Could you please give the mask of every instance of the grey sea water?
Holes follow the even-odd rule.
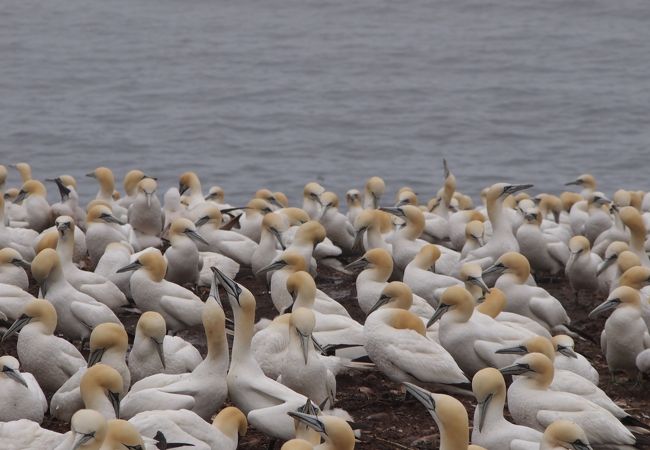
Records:
[[[0,164],[28,160],[40,179],[68,172],[79,179],[82,196],[87,199],[97,190],[93,181],[81,176],[99,164],[113,168],[119,180],[127,169],[137,167],[159,177],[163,190],[175,184],[179,172],[197,170],[206,185],[222,184],[231,203],[245,200],[257,187],[266,186],[298,199],[305,181],[316,180],[340,194],[374,174],[384,177],[391,193],[406,184],[429,196],[442,182],[441,158],[446,157],[458,178],[459,189],[475,196],[481,188],[497,180],[534,183],[540,190],[556,191],[583,171],[595,173],[604,192],[620,187],[649,189],[650,124],[650,2],[646,0],[402,0],[48,0],[3,0],[0,4]]]

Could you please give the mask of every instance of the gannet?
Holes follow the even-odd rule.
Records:
[[[385,191],[385,183],[383,179],[377,176],[373,176],[366,181],[364,189],[364,194],[363,205],[364,209],[375,209],[379,208],[381,197]]]
[[[157,184],[155,180],[151,178],[143,178],[136,186],[136,194],[130,202],[127,218],[130,225],[133,228],[138,249],[143,249],[150,246],[155,247],[160,246],[161,242],[160,236],[163,230],[164,220],[160,202],[156,194]]]
[[[379,210],[371,209],[360,211],[353,224],[356,233],[353,248],[357,251],[367,251],[376,248],[381,248],[386,250],[392,254],[392,245],[385,240],[384,236],[392,238],[392,232],[393,226],[388,213]]]
[[[80,227],[85,228],[85,213],[79,205],[79,198],[76,190],[77,186],[76,181],[71,175],[61,175],[53,179],[45,180],[54,182],[57,186],[61,199],[61,201],[51,205],[52,216],[56,218],[57,217],[64,215],[73,217],[76,222]]]
[[[48,449],[56,447],[62,440],[64,435],[42,427],[36,422],[26,419],[4,422],[0,422],[0,438],[3,445],[3,449],[10,450],[39,449]],[[67,450],[71,447],[57,448],[55,450]],[[83,447],[79,447],[79,450],[87,450]]]
[[[197,296],[190,291],[174,283],[167,281],[164,277],[167,267],[166,260],[158,249],[149,249],[140,254],[136,260],[130,264],[121,268],[117,272],[125,272],[135,270],[135,272],[131,277],[130,286],[132,297],[137,307],[143,311],[156,311],[164,317],[168,330],[176,331],[201,324],[201,314],[204,304]]]
[[[442,296],[438,308],[427,324],[431,325],[440,319],[439,336],[441,345],[449,352],[465,374],[472,376],[483,367],[498,367],[514,361],[514,357],[495,354],[495,351],[510,342],[524,340],[535,335],[531,332],[506,326],[486,315],[474,310],[475,303],[471,293],[461,286],[452,286],[447,289]]]
[[[356,290],[358,303],[363,312],[367,314],[377,301],[381,293],[391,275],[393,268],[393,262],[389,252],[380,248],[376,248],[368,251],[360,258],[347,266],[348,270],[359,268],[364,268],[356,277]]]
[[[517,450],[525,443],[535,448],[533,444],[539,444],[543,434],[531,428],[511,423],[504,418],[503,411],[506,399],[506,385],[502,374],[496,368],[484,368],[477,372],[472,379],[472,389],[477,401],[477,406],[474,413],[473,425],[471,440],[476,443],[490,449]]]
[[[321,312],[315,309],[317,292],[314,280],[307,272],[298,271],[288,276],[286,284],[288,292],[293,300],[292,308],[308,308],[313,310],[315,317],[314,339],[318,342],[321,347],[344,345],[353,347],[341,350],[339,356],[353,358],[365,356],[363,326],[348,316]],[[266,375],[276,380],[285,361],[285,352],[289,344],[289,327],[290,317],[287,313],[278,316],[266,327],[255,334],[252,339],[251,348],[254,357]],[[328,364],[328,369],[333,370],[338,365],[334,357]]]
[[[630,238],[630,233],[621,219],[619,213],[619,206],[613,204],[608,207],[613,218],[611,227],[600,234],[593,243],[592,251],[602,257],[604,254],[608,246],[613,242],[620,241],[629,242]],[[616,201],[616,195],[615,197],[615,203]]]
[[[22,330],[18,338],[17,349],[18,356],[25,371],[33,373],[40,386],[47,392],[54,392],[59,389],[64,382],[86,363],[79,351],[69,342],[53,335],[57,320],[56,310],[47,300],[35,299],[26,304],[23,315],[15,321],[2,337],[3,341],[12,335]]]
[[[574,339],[567,335],[555,335],[551,340],[556,352],[555,357],[554,366],[558,369],[568,370],[581,376],[592,382],[593,384],[598,385],[599,381],[599,376],[598,372],[585,357],[574,350]]]
[[[584,235],[589,241],[592,245],[600,235],[610,229],[613,223],[612,219],[609,212],[611,200],[606,197],[602,192],[593,192],[586,197],[587,203],[587,214],[589,215],[580,234]]]
[[[286,249],[282,239],[282,233],[286,231],[287,227],[281,216],[276,213],[269,213],[264,216],[261,227],[261,235],[259,244],[255,249],[251,257],[251,265],[252,271],[256,274],[264,267],[272,263],[280,254],[282,250]],[[266,275],[260,275],[258,278],[266,279]]]
[[[334,244],[342,249],[344,254],[349,254],[354,253],[353,247],[354,247],[355,232],[352,224],[345,215],[339,212],[339,200],[336,194],[328,191],[321,194],[322,210],[319,220],[327,232],[327,237],[331,239]]]
[[[602,261],[600,257],[591,251],[589,240],[583,236],[573,236],[569,242],[570,256],[566,264],[565,273],[574,292],[576,301],[578,301],[580,291],[585,291],[589,293],[604,294],[607,292],[607,287],[603,280],[597,278],[598,268]]]
[[[199,177],[195,172],[188,171],[180,175],[178,189],[180,195],[185,195],[188,199],[188,209],[190,214],[189,218],[195,221],[196,217],[191,216],[191,210],[201,204],[205,202]]]
[[[208,193],[205,197],[206,202],[211,202],[215,204],[219,209],[225,209],[233,206],[225,202],[225,192],[222,187],[217,185],[213,185],[208,189]]]
[[[590,441],[594,444],[625,445],[634,445],[635,439],[631,432],[623,425],[609,412],[582,397],[565,392],[558,392],[547,389],[554,378],[554,370],[552,362],[544,355],[539,353],[530,353],[517,360],[515,364],[499,369],[503,374],[514,375],[524,375],[515,379],[508,390],[508,408],[514,420],[518,423],[542,431],[553,422],[560,419],[571,420],[582,427]]]
[[[127,392],[130,386],[130,374],[125,361],[128,344],[128,337],[124,328],[121,324],[105,323],[97,326],[93,331],[90,338],[90,352],[88,367],[101,363],[109,366],[118,371],[123,383],[123,392]],[[59,388],[52,398],[50,404],[50,415],[62,421],[69,422],[73,414],[84,406],[80,390],[80,383],[86,368],[82,367]]]
[[[156,374],[142,379],[133,385],[131,389],[123,399],[121,405],[123,417],[130,418],[143,411],[162,409],[187,409],[192,411],[207,420],[224,402],[227,394],[226,375],[229,360],[228,353],[228,345],[225,333],[225,316],[222,308],[215,298],[211,296],[207,300],[202,315],[208,349],[206,357],[191,373],[171,374]]]
[[[122,222],[114,216],[110,208],[105,205],[97,204],[88,210],[86,221],[87,230],[86,231],[86,244],[90,258],[93,264],[97,264],[109,243],[115,242],[119,242],[124,240],[128,242],[128,237],[121,228]]]
[[[468,222],[465,226],[465,239],[461,249],[460,250],[462,260],[471,252],[483,246],[485,242],[485,228],[483,222],[476,220]]]
[[[635,363],[636,357],[640,352],[650,347],[650,338],[647,327],[641,316],[640,294],[634,289],[627,286],[620,286],[610,293],[609,298],[589,313],[589,317],[593,318],[600,313],[614,310],[606,321],[601,340],[601,347],[607,361],[607,366],[613,377],[616,371],[622,371],[630,375],[639,374]]]
[[[586,435],[580,426],[573,422],[568,420],[557,420],[549,425],[544,432],[541,442],[540,450],[562,450],[566,449],[581,450],[592,450]]]
[[[58,254],[65,279],[76,289],[88,295],[99,302],[104,304],[114,311],[127,303],[126,297],[115,284],[99,274],[79,269],[73,262],[74,234],[76,228],[74,220],[68,216],[60,216],[55,221],[55,225],[59,236],[56,248],[57,255]]]
[[[609,293],[618,286],[618,280],[624,271],[631,267],[641,264],[638,256],[630,251],[628,246],[625,242],[617,241],[610,244],[605,252],[603,262],[598,266],[597,273],[599,282],[607,286]],[[622,255],[622,258],[618,258]]]
[[[290,275],[296,272],[307,270],[304,258],[298,253],[292,250],[286,250],[272,263],[261,269],[257,272],[260,274],[272,271],[270,287],[271,299],[278,312],[282,313],[293,304],[293,299],[287,287],[287,281]],[[345,308],[325,293],[319,290],[315,291],[316,300],[313,308],[317,311],[327,314],[335,314],[350,317]]]
[[[350,223],[354,224],[357,216],[363,209],[361,202],[361,193],[356,189],[351,189],[346,192],[346,199],[347,211],[346,215]]]
[[[559,392],[566,392],[580,396],[590,401],[606,410],[622,421],[634,422],[633,418],[617,405],[600,389],[590,381],[575,373],[555,367],[554,376],[548,389]],[[555,350],[553,345],[549,339],[539,336],[527,340],[521,344],[516,346],[497,350],[497,353],[508,354],[513,354],[540,353],[548,357],[550,361],[554,363],[555,357]]]
[[[315,450],[352,450],[355,446],[355,438],[353,430],[345,420],[339,417],[323,415],[316,416],[299,412],[294,412],[290,411],[289,416],[299,420],[320,433],[324,441],[322,444],[310,447]]]
[[[12,248],[19,252],[23,258],[30,262],[34,255],[33,245],[39,234],[34,230],[23,228],[16,228],[10,227],[5,224],[5,201],[2,194],[0,197],[0,248]]]
[[[62,440],[53,450],[67,450],[71,449],[88,450],[98,450],[104,439],[106,432],[106,419],[100,412],[90,409],[81,409],[72,416],[70,423],[70,431],[62,436]]]
[[[469,446],[468,416],[464,406],[457,400],[449,395],[432,393],[422,388],[407,382],[404,384],[408,393],[418,400],[425,407],[436,423],[440,431],[440,443],[439,450],[476,450],[482,448],[477,446]]]
[[[519,244],[520,251],[528,260],[533,271],[537,272],[548,273],[553,275],[563,270],[565,265],[570,258],[570,253],[566,243],[554,236],[542,232],[541,226],[542,220],[542,215],[537,209],[533,209],[526,212],[524,216],[525,222],[518,229],[516,233],[517,240]]]
[[[392,256],[395,263],[402,271],[427,242],[420,238],[424,228],[424,216],[422,212],[418,207],[410,205],[405,205],[395,208],[382,207],[381,210],[389,213],[403,219],[405,223],[403,227],[395,231],[392,242]]]
[[[491,289],[482,297],[482,301],[475,307],[478,311],[491,317],[501,323],[505,325],[519,329],[525,329],[538,335],[549,338],[552,336],[547,329],[534,320],[522,315],[510,312],[504,311],[507,301],[505,294],[497,287]],[[466,282],[466,288],[471,291]],[[476,265],[479,269],[481,267]]]
[[[232,402],[245,413],[250,424],[265,434],[283,439],[292,439],[294,430],[293,421],[285,413],[297,410],[307,400],[304,396],[265,376],[262,370],[250,352],[255,316],[255,299],[249,290],[217,272],[220,283],[226,291],[234,315],[235,331],[230,368],[227,377],[228,393]]]
[[[47,201],[47,192],[43,184],[36,180],[29,180],[23,184],[14,202],[18,204],[22,202],[25,210],[26,216],[27,227],[38,232],[42,231],[50,226],[52,221],[50,204]]]
[[[629,244],[630,250],[638,256],[642,264],[647,267],[650,267],[650,259],[645,250],[645,241],[647,233],[647,230],[642,218],[637,209],[631,206],[628,206],[620,209],[619,215],[624,225],[630,229],[630,240]]]
[[[220,229],[222,222],[222,215],[218,208],[211,206],[201,208],[201,213],[195,222],[198,232],[205,242],[197,242],[197,246],[200,251],[207,251],[219,253],[238,262],[239,264],[250,267],[254,263],[253,256],[258,246],[257,242],[240,233],[233,231]]]
[[[504,254],[495,261],[494,265],[483,271],[483,275],[493,272],[500,275],[494,285],[503,291],[507,299],[506,311],[512,312],[526,316],[536,321],[551,331],[567,332],[566,327],[571,321],[561,303],[542,288],[526,284],[530,274],[530,265],[524,256],[515,252],[510,252]]]
[[[47,409],[47,402],[43,393],[38,383],[32,374],[19,371],[19,361],[15,358],[8,355],[0,357],[0,403],[2,406],[0,409],[0,422],[5,422],[22,419],[28,419],[41,424],[44,414]]]
[[[398,382],[407,381],[418,384],[435,384],[440,386],[466,383],[469,381],[448,352],[436,342],[426,337],[426,328],[422,319],[408,310],[411,306],[411,297],[402,295],[402,283],[394,282],[386,286],[376,304],[370,311],[364,326],[364,333],[366,340],[365,347],[369,357],[382,372],[392,380]]]
[[[107,421],[106,434],[103,442],[99,450],[120,450],[125,448],[131,450],[154,450],[156,446],[146,446],[142,438],[136,428],[131,424],[124,420],[115,419]]]
[[[94,271],[97,274],[107,279],[117,286],[120,290],[127,298],[131,298],[130,289],[130,284],[131,272],[121,273],[116,272],[121,268],[130,263],[131,256],[133,252],[132,246],[125,241],[109,243],[97,264]]]
[[[31,269],[32,275],[39,284],[44,298],[50,301],[57,311],[57,330],[70,339],[79,339],[84,340],[88,338],[92,329],[99,324],[106,322],[121,323],[109,307],[86,294],[75,289],[65,278],[60,259],[56,251],[51,249],[44,249],[32,261]]]
[[[570,186],[574,185],[582,187],[582,191],[580,195],[583,197],[585,197],[596,190],[597,184],[595,177],[590,174],[586,173],[579,176],[579,177],[572,181],[565,183],[565,186]]]
[[[236,450],[240,436],[246,435],[248,424],[246,418],[243,413],[234,407],[226,407],[217,414],[212,423],[208,424],[205,420],[193,412],[185,409],[179,410],[144,411],[129,419],[129,423],[133,424],[143,436],[153,439],[160,430],[164,430],[165,438],[170,441],[192,445],[191,450]]]
[[[137,197],[139,189],[138,188],[141,181],[146,180],[151,180],[155,182],[156,178],[148,176],[142,170],[134,169],[126,173],[123,180],[123,187],[125,195],[123,198],[119,199],[118,204],[123,207],[129,209]]]
[[[325,362],[316,351],[312,342],[312,334],[316,321],[313,311],[307,308],[299,307],[292,310],[289,320],[289,341],[284,356],[278,381],[293,390],[305,396],[320,405],[329,403],[330,407],[333,407],[336,390],[336,383],[335,374],[330,371]]]
[[[517,240],[514,236],[512,226],[504,212],[503,202],[506,197],[515,193],[533,187],[529,184],[521,185],[512,185],[504,183],[499,183],[492,185],[486,192],[487,212],[492,229],[492,236],[488,242],[484,246],[469,253],[465,259],[471,261],[479,263],[483,269],[492,264],[502,255],[508,252],[519,251],[519,246]]]
[[[80,391],[85,409],[92,409],[101,413],[108,419],[113,419],[120,416],[120,398],[124,395],[123,386],[123,382],[119,372],[107,365],[99,363],[88,368],[83,374],[80,381]]]
[[[29,281],[25,269],[30,268],[30,264],[26,262],[18,251],[9,247],[0,249],[0,285],[10,285],[25,290],[27,290],[29,286]],[[2,290],[0,286],[0,297],[1,299],[3,296]],[[2,309],[1,304],[0,309]]]
[[[435,273],[435,265],[441,254],[440,250],[435,244],[427,244],[420,249],[418,253],[406,267],[404,271],[404,282],[412,289],[414,293],[425,299],[429,304],[435,307],[438,303],[438,299],[434,294],[440,289],[444,290],[446,288],[453,285],[462,285],[461,281],[453,277],[448,276]]]
[[[452,248],[458,251],[462,250],[466,243],[467,237],[467,225],[472,222],[476,221],[482,223],[486,220],[484,215],[478,211],[472,209],[470,210],[462,210],[451,214],[449,218],[449,235]],[[481,226],[482,241],[484,238],[484,226]],[[473,225],[473,227],[478,227],[477,225]]]
[[[127,217],[127,209],[117,203],[113,197],[115,190],[115,181],[113,173],[109,168],[103,167],[99,167],[85,175],[89,177],[95,178],[99,185],[99,190],[95,198],[107,202],[111,209],[113,214],[121,221],[126,221]]]
[[[128,363],[132,379],[134,383],[144,378],[157,373],[173,374],[190,372],[203,360],[197,349],[188,342],[177,336],[166,336],[166,327],[164,318],[156,312],[149,311],[142,314],[137,323],[133,345],[128,357]]]
[[[207,242],[196,230],[194,223],[187,219],[183,218],[177,218],[171,225],[169,232],[170,247],[165,251],[164,256],[167,263],[167,269],[165,275],[166,280],[180,285],[187,284],[197,284],[201,267],[200,262],[199,251],[197,247],[197,243],[207,244]]]
[[[243,209],[244,212],[238,216],[239,228],[233,230],[246,236],[255,242],[259,242],[261,231],[261,223],[265,214],[273,211],[271,205],[267,202],[261,199],[252,199],[247,204],[245,208],[235,208],[238,209]],[[223,209],[222,213],[231,212],[227,209]]]

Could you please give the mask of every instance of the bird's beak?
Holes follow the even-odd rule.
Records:
[[[582,184],[582,181],[580,180],[573,180],[575,181],[571,181],[564,184],[565,186],[580,185]]]
[[[272,271],[278,270],[286,266],[288,264],[283,260],[279,260],[274,262],[273,262],[257,271],[257,274],[262,274],[267,272]]]
[[[116,273],[120,273],[137,270],[138,269],[143,266],[141,262],[136,260],[136,261],[121,268],[116,271]]]
[[[209,245],[209,243],[199,234],[195,231],[190,229],[187,229],[183,232],[192,240],[201,243],[205,245]]]
[[[145,192],[146,201],[147,203],[147,207],[150,208],[151,206],[151,200],[153,193]]]
[[[486,414],[489,406],[489,404],[493,397],[493,394],[489,394],[483,401],[479,403],[479,419],[478,428],[479,432],[482,432],[486,418]]]
[[[70,192],[71,192],[69,188],[66,187],[61,180],[60,177],[57,177],[53,179],[48,179],[45,181],[50,181],[56,183],[61,199],[61,201],[66,201],[69,197]]]
[[[435,402],[431,395],[431,393],[424,389],[418,386],[408,382],[404,382],[403,384],[405,387],[407,392],[424,405],[427,410],[431,413],[435,413]]]
[[[24,268],[25,269],[30,269],[31,267],[31,265],[22,259],[20,258],[14,258],[13,260],[12,258],[11,264],[15,265],[15,266]]]
[[[477,277],[469,277],[468,280],[470,283],[478,286],[481,288],[483,293],[485,293],[489,292],[489,288],[488,287],[485,283],[481,276]]]
[[[565,356],[572,358],[577,359],[578,357],[577,353],[570,347],[566,346],[558,346],[558,352]]]
[[[195,226],[198,227],[199,227],[207,223],[210,219],[210,217],[206,215],[207,216],[200,217],[197,221],[196,219]]]
[[[300,330],[295,330],[299,333],[300,343],[302,351],[305,364],[306,366],[308,362],[308,358],[309,348],[308,346],[311,339],[311,337],[308,333],[308,335],[303,334]]]
[[[316,431],[320,433],[325,433],[325,427],[323,423],[317,416],[298,412],[289,411],[287,414],[293,418],[305,424]]]
[[[82,446],[89,442],[89,441],[95,437],[95,434],[93,433],[86,434],[82,433],[75,433],[77,436],[75,440],[71,449],[72,450],[77,450]]]
[[[599,276],[613,264],[617,259],[617,255],[613,255],[603,260],[597,267],[597,276]]]
[[[619,298],[612,298],[614,299],[609,299],[602,303],[590,312],[588,316],[589,318],[593,318],[599,314],[616,308],[621,302]]]
[[[431,326],[437,321],[449,310],[450,306],[450,305],[445,304],[441,303],[435,311],[434,313],[427,323],[427,329]]]
[[[500,369],[498,370],[504,375],[521,375],[531,371],[530,367],[526,364],[517,363]]]
[[[25,326],[31,321],[32,317],[23,314],[9,327],[0,340],[0,343],[4,341],[8,338],[17,333]]]
[[[494,273],[499,273],[503,272],[506,268],[506,267],[500,264],[494,264],[483,271],[483,275]]]
[[[183,195],[189,188],[189,186],[185,184],[181,183],[179,185],[179,191],[180,195]]]
[[[156,351],[159,357],[162,364],[163,368],[166,368],[166,365],[164,353],[164,337],[160,342],[155,340],[154,341],[156,345]]]
[[[535,186],[532,184],[522,184],[520,185],[511,185],[506,187],[503,192],[502,195],[511,195],[521,191],[529,189]]]
[[[282,250],[286,250],[286,247],[283,241],[281,233],[275,228],[271,226],[270,230],[272,234],[273,234],[280,245],[282,249]]]
[[[363,257],[352,262],[346,266],[345,267],[346,270],[350,270],[361,269],[365,268],[369,263],[368,260]]]
[[[233,280],[227,276],[217,268],[213,267],[212,269],[219,283],[225,290],[228,296],[236,300],[238,305],[240,305],[239,299],[242,292],[241,287]]]
[[[20,204],[29,194],[25,191],[24,190],[20,190],[18,194],[14,200],[13,203],[18,204]]]
[[[2,371],[6,376],[21,384],[28,389],[28,385],[26,381],[20,372],[6,366],[3,366]]]
[[[96,178],[96,175],[94,171],[86,174],[85,175],[86,177],[95,178]]]
[[[120,225],[124,225],[124,223],[111,214],[105,214],[107,213],[100,215],[100,217],[104,222],[109,223],[114,223]]]
[[[593,448],[588,444],[586,444],[582,442],[575,442],[571,444],[574,450],[593,450]]]
[[[377,301],[371,308],[368,312],[368,316],[381,307],[386,304],[391,300],[391,297],[385,295],[381,295],[379,299]]]
[[[108,392],[108,396],[114,410],[116,418],[119,418],[120,406],[120,394],[115,392],[109,391]]]
[[[383,211],[396,216],[399,217],[405,217],[405,215],[402,209],[398,207],[380,207],[379,210]]]
[[[89,356],[88,361],[87,367],[91,367],[96,364],[100,362],[104,353],[105,349],[106,348],[100,348],[91,352]]]
[[[355,236],[355,239],[353,243],[353,247],[352,247],[354,251],[362,252],[363,250],[363,239],[364,233],[367,229],[367,227],[361,227],[357,232]]]
[[[494,352],[497,354],[519,354],[523,355],[528,353],[528,349],[523,345],[522,345],[511,347],[499,349]]]

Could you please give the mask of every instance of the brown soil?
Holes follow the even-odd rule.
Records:
[[[438,431],[433,420],[419,403],[412,398],[406,399],[398,384],[389,380],[377,370],[337,376],[337,407],[347,410],[362,429],[361,440],[355,448],[368,450],[421,449],[438,448]],[[603,356],[597,344],[606,316],[594,320],[588,319],[586,314],[603,299],[582,295],[578,305],[564,279],[543,280],[540,285],[563,302],[572,320],[572,325],[594,340],[576,340],[576,350],[591,360],[601,375],[600,386],[610,397],[631,414],[650,425],[650,394],[647,381],[639,384],[634,380],[612,382]],[[316,279],[318,287],[347,307],[353,318],[362,322],[365,316],[356,303],[354,278],[324,267]],[[256,281],[251,272],[243,269],[237,280],[253,292],[257,300],[257,318],[271,318],[276,314],[270,298],[264,285]],[[270,441],[268,437],[250,428],[247,435],[240,440],[239,449],[265,449]],[[206,350],[202,329],[192,329],[178,334],[194,343],[204,355]],[[130,311],[119,315],[132,339],[138,316]],[[56,431],[63,432],[69,430],[69,425],[46,416],[43,426]],[[0,345],[0,354],[15,354],[16,337]],[[474,410],[473,397],[460,398],[469,413],[470,425]],[[203,299],[207,297],[208,289],[201,289],[199,293]]]

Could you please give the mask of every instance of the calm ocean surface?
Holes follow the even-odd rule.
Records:
[[[594,173],[606,192],[622,186],[650,190],[650,0],[470,0],[103,0],[4,0],[0,2],[0,163],[29,161],[39,179],[67,173],[77,176],[84,200],[96,192],[95,182],[81,175],[102,164],[113,168],[120,183],[125,170],[138,167],[159,178],[162,191],[176,183],[179,172],[197,170],[205,185],[222,184],[231,203],[245,200],[259,186],[284,191],[297,201],[305,181],[316,180],[340,194],[375,174],[387,180],[390,195],[406,183],[428,197],[442,183],[442,157],[446,157],[457,177],[459,189],[475,196],[481,188],[497,180],[534,183],[541,190],[558,191],[563,183],[586,171]],[[9,185],[18,183],[14,171]]]

